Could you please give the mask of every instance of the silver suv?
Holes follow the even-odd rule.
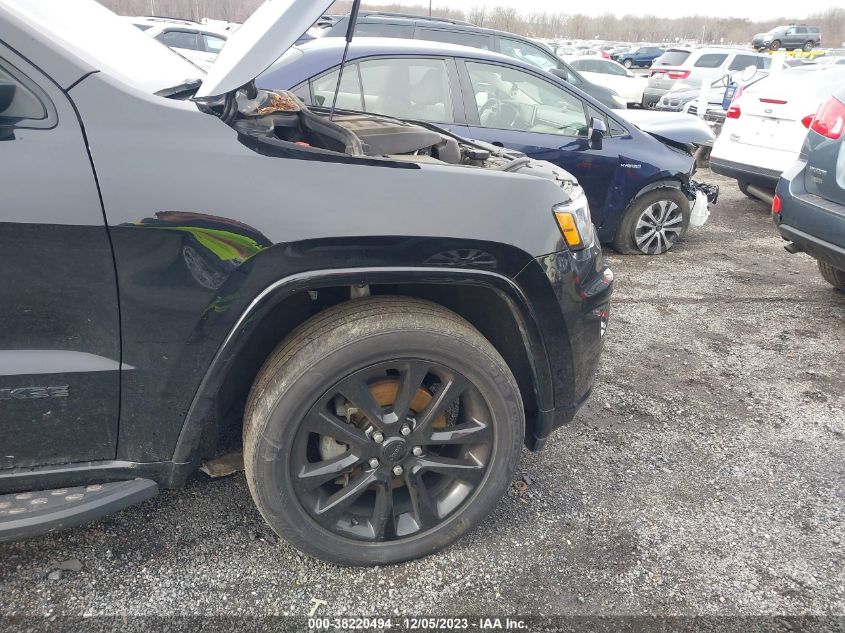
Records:
[[[754,66],[760,69],[769,69],[771,65],[771,57],[767,54],[756,53],[743,49],[735,49],[720,47],[706,47],[691,51],[682,62],[677,65],[656,64],[652,69],[643,97],[643,107],[654,108],[663,96],[671,90],[687,86],[692,89],[701,86],[702,82],[710,82],[720,77],[740,71],[750,66]]]

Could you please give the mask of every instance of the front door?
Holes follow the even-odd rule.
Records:
[[[522,152],[533,158],[552,162],[574,175],[585,190],[596,226],[602,227],[613,191],[621,153],[620,138],[605,137],[602,149],[590,149],[587,137],[591,116],[604,116],[574,93],[536,75],[512,67],[486,62],[465,62],[464,80],[470,84],[465,92],[471,102],[466,104],[469,125],[466,136]]]
[[[119,406],[120,355],[117,293],[112,254],[94,176],[76,114],[67,98],[53,83],[11,51],[0,44],[0,96],[0,157],[0,259],[3,278],[0,293],[0,469],[111,459],[115,457]]]

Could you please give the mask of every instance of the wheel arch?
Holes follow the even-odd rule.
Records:
[[[311,302],[314,291],[335,293],[366,287],[374,294],[395,294],[431,300],[464,317],[490,341],[508,364],[517,380],[526,410],[526,443],[531,444],[533,420],[541,410],[554,408],[554,395],[550,366],[529,300],[515,282],[501,274],[483,270],[448,268],[369,268],[365,269],[337,269],[305,272],[281,279],[264,289],[243,312],[224,340],[204,376],[188,410],[173,455],[173,461],[178,464],[194,462],[217,447],[218,433],[227,421],[232,421],[231,407],[238,411],[239,398],[245,398],[260,366],[275,346],[299,325],[315,314]]]

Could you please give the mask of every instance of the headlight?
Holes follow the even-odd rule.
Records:
[[[593,242],[593,234],[591,216],[588,201],[579,185],[575,185],[572,191],[572,197],[569,202],[555,206],[553,210],[555,218],[566,243],[572,250],[579,250],[590,246]]]

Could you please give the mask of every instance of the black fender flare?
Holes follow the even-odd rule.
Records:
[[[273,308],[296,293],[322,287],[412,283],[417,284],[449,284],[480,285],[494,291],[505,301],[518,325],[531,367],[536,399],[541,409],[552,409],[554,405],[554,391],[550,366],[536,318],[528,297],[512,279],[500,273],[476,269],[421,267],[371,267],[361,268],[316,270],[298,273],[278,280],[261,291],[243,312],[222,343],[205,374],[187,412],[174,452],[172,461],[178,465],[192,464],[195,460],[207,419],[212,416],[216,396],[229,367],[244,346],[253,327],[271,312]]]

